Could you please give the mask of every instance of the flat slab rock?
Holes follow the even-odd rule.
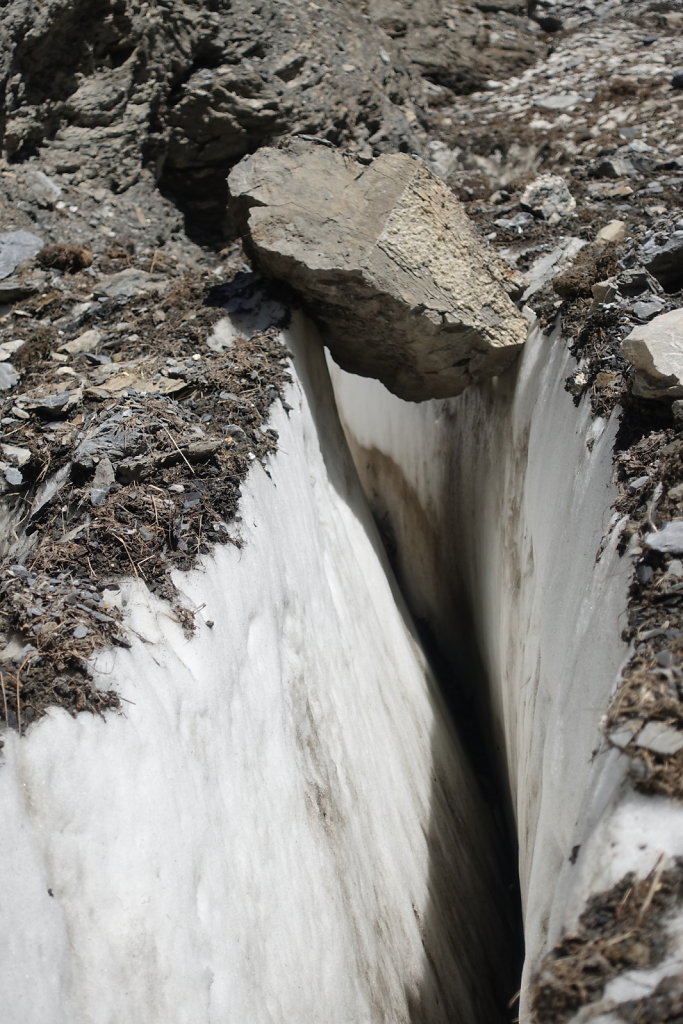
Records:
[[[328,147],[297,141],[282,149],[261,149],[235,166],[228,179],[236,217],[254,258],[267,275],[287,282],[298,292],[322,328],[323,338],[338,363],[349,371],[381,380],[396,396],[415,401],[457,395],[475,381],[500,374],[511,365],[527,336],[527,323],[507,294],[519,287],[519,278],[474,231],[463,209],[444,183],[435,177],[421,161],[402,154],[382,155],[366,166]]]

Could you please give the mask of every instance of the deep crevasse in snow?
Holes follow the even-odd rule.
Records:
[[[456,660],[464,626],[453,620],[459,606],[471,610],[489,685],[492,726],[510,788],[512,808],[518,835],[526,956],[520,1013],[521,1022],[529,1021],[527,984],[534,970],[565,929],[573,928],[590,894],[610,887],[630,870],[642,877],[653,869],[660,855],[683,855],[683,809],[662,798],[638,795],[626,780],[626,759],[601,741],[600,720],[628,650],[620,640],[625,614],[630,558],[617,556],[618,531],[612,518],[611,454],[618,421],[592,420],[588,401],[577,410],[562,385],[574,365],[561,336],[533,331],[517,367],[501,378],[470,389],[457,399],[415,405],[398,400],[375,381],[350,376],[330,363],[338,405],[365,489],[396,553],[397,573],[414,612],[429,622],[443,650]],[[634,972],[607,985],[605,999],[639,999],[677,965],[683,942],[677,941],[674,954],[655,970]]]
[[[340,429],[321,349],[311,330],[301,320],[285,340],[295,353],[296,378],[289,399],[294,411],[273,416],[282,448],[265,469],[255,466],[244,488],[241,529],[245,547],[221,547],[197,570],[176,580],[196,616],[197,634],[188,641],[169,611],[137,582],[125,586],[133,649],[101,653],[96,676],[123,696],[125,713],[102,719],[53,711],[22,738],[7,733],[0,775],[0,859],[3,869],[0,981],[4,1024],[156,1024],[243,1023],[338,1024],[493,1021],[510,991],[495,853],[486,808],[482,805],[387,567]]]

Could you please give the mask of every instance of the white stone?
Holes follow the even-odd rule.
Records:
[[[90,329],[64,344],[59,347],[59,351],[70,354],[74,354],[90,352],[94,350],[100,342],[102,337],[101,332],[95,329]]]
[[[683,520],[675,520],[667,523],[659,529],[646,536],[644,540],[645,545],[651,549],[666,553],[671,553],[678,554],[683,553]]]
[[[622,241],[626,236],[626,222],[619,220],[611,220],[597,232],[596,241],[604,244]]]
[[[575,209],[576,203],[564,179],[557,175],[543,174],[536,178],[524,191],[520,201],[522,206],[540,215],[551,224],[556,224]]]
[[[656,721],[648,721],[636,741],[636,746],[646,748],[660,755],[673,755],[683,748],[683,733],[664,722]]]
[[[666,398],[677,399],[683,397],[683,307],[657,316],[649,322],[635,327],[622,344],[622,352],[635,369],[633,392],[636,396],[646,398]]]

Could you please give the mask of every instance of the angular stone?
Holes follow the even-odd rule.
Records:
[[[637,746],[648,749],[660,755],[673,755],[683,748],[683,733],[667,723],[656,721],[650,721],[646,725],[636,741]]]
[[[647,323],[634,328],[622,344],[622,352],[635,368],[633,392],[636,396],[646,398],[667,398],[678,399],[683,397],[683,307],[657,316]]]
[[[599,230],[596,236],[597,243],[607,244],[613,242],[621,242],[626,237],[627,231],[627,227],[624,221],[615,219],[610,221]]]
[[[654,238],[644,245],[641,254],[646,267],[667,291],[676,291],[683,285],[683,230],[675,230],[663,244],[657,244]]]
[[[475,381],[500,374],[512,364],[527,335],[527,323],[506,293],[519,287],[518,276],[479,238],[454,195],[422,162],[402,154],[382,155],[366,167],[327,147],[295,141],[287,149],[262,149],[236,166],[228,179],[235,213],[255,259],[267,275],[284,280],[298,291],[323,330],[323,339],[338,362],[349,371],[379,379],[399,397],[415,401],[455,395]]]
[[[43,247],[43,240],[31,232],[20,230],[0,233],[0,278],[7,278],[22,261],[32,258]]]
[[[664,553],[683,554],[683,520],[674,520],[665,524],[659,529],[646,536],[643,543],[650,549]]]
[[[564,179],[557,175],[544,174],[535,179],[525,190],[521,198],[521,205],[552,224],[556,224],[575,209],[576,203]]]
[[[74,355],[93,351],[101,341],[102,337],[101,332],[95,329],[90,329],[81,334],[77,337],[59,347],[59,351]]]

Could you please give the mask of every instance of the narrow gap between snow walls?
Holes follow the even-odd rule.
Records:
[[[503,377],[470,389],[457,399],[418,404],[402,402],[376,382],[349,375],[328,358],[338,407],[356,465],[404,594],[417,621],[427,622],[440,654],[451,667],[461,662],[463,648],[458,624],[469,622],[484,668],[459,677],[482,691],[467,694],[465,701],[481,708],[493,741],[486,756],[500,758],[518,841],[525,957],[518,1019],[535,1023],[638,1020],[656,1021],[676,1001],[680,985],[682,816],[680,805],[646,785],[634,792],[633,781],[647,779],[638,762],[624,758],[621,736],[604,735],[633,663],[627,606],[633,559],[642,551],[629,535],[630,520],[613,511],[620,497],[613,465],[622,413],[596,419],[588,401],[577,408],[564,388],[575,372],[576,362],[559,330],[545,333],[534,327],[518,365]]]

